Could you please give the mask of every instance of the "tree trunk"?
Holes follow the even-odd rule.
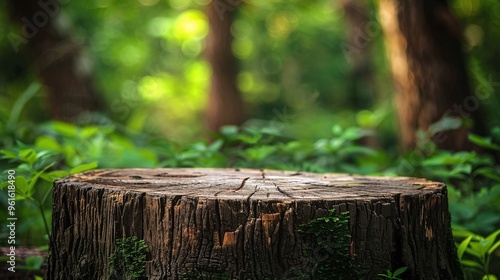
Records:
[[[206,58],[211,65],[212,73],[208,104],[206,115],[206,126],[209,131],[218,131],[221,126],[226,125],[240,125],[244,120],[244,110],[243,101],[237,86],[238,63],[232,52],[232,45],[233,37],[231,33],[231,28],[236,7],[231,5],[236,1],[217,0],[210,3],[207,7],[207,14],[209,25],[209,33],[206,42],[206,47],[205,52]]]
[[[344,53],[351,66],[351,82],[350,86],[351,92],[350,97],[353,108],[367,108],[373,105],[373,100],[375,100],[375,87],[373,75],[372,57],[370,49],[373,38],[371,38],[370,23],[368,14],[366,1],[360,0],[341,0],[341,4],[345,13],[347,26],[347,43],[343,44]]]
[[[348,211],[349,219],[345,229],[348,233],[347,256],[363,267],[366,279],[373,279],[377,273],[407,265],[408,271],[402,275],[404,279],[463,279],[451,234],[446,189],[443,184],[414,178],[370,177],[277,171],[218,169],[123,169],[118,170],[96,170],[58,180],[54,183],[53,204],[53,218],[48,279],[106,279],[110,276],[125,279],[126,275],[113,274],[110,257],[115,251],[117,239],[135,236],[146,243],[149,249],[145,266],[145,276],[151,279],[286,279],[298,274],[306,279],[343,279],[334,274],[324,278],[318,276],[317,264],[341,250],[342,242],[320,235],[324,250],[317,250],[297,228],[319,217],[324,217],[331,208],[337,213]]]
[[[370,108],[376,99],[376,87],[373,69],[373,56],[371,50],[371,46],[373,39],[372,23],[369,20],[367,1],[361,0],[341,0],[341,4],[345,13],[347,22],[347,42],[342,45],[344,53],[351,66],[349,89],[351,108],[364,109]],[[365,146],[377,149],[380,147],[375,133],[372,135],[368,135],[362,138],[361,143]]]
[[[90,59],[84,52],[83,44],[72,35],[69,25],[62,17],[60,4],[54,0],[50,1],[9,0],[10,18],[13,23],[22,25],[20,34],[9,34],[9,39],[16,53],[25,44],[34,64],[47,95],[46,101],[48,106],[50,117],[54,119],[71,122],[76,120],[82,113],[97,111],[101,109],[98,97],[93,85]]]
[[[397,109],[402,147],[407,150],[414,148],[417,142],[415,133],[420,129],[426,131],[430,125],[436,122],[445,116],[456,117],[463,119],[470,118],[474,120],[479,104],[477,98],[472,95],[465,65],[462,47],[461,29],[459,24],[445,0],[422,0],[418,1],[406,0],[381,0],[379,5],[382,24],[385,35],[388,54],[391,63],[396,92],[395,97],[395,105]],[[451,150],[471,149],[471,145],[467,140],[469,128],[462,126],[453,130],[436,134],[432,139],[439,147]]]

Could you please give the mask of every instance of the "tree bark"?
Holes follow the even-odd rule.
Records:
[[[218,0],[210,2],[207,7],[207,14],[209,25],[209,33],[206,42],[205,56],[207,60],[211,65],[212,72],[211,83],[205,121],[207,129],[211,131],[218,131],[223,125],[240,125],[244,120],[244,107],[242,98],[237,86],[238,63],[232,52],[232,45],[233,37],[231,32],[231,28],[237,7],[232,5],[235,1]]]
[[[62,19],[60,4],[56,0],[50,1],[11,0],[7,3],[10,10],[10,18],[13,23],[21,25],[20,34],[9,34],[13,47],[17,52],[25,44],[34,66],[43,85],[46,93],[46,101],[50,118],[69,122],[74,122],[82,113],[99,111],[102,107],[93,83],[90,58],[86,54],[82,43],[71,34],[69,23]]]
[[[53,204],[53,218],[48,279],[107,279],[110,273],[109,258],[115,249],[115,243],[118,238],[135,236],[145,241],[150,249],[145,269],[148,279],[181,279],[187,275],[196,275],[208,279],[286,279],[299,270],[306,279],[316,279],[314,266],[322,256],[310,252],[307,241],[297,228],[316,218],[324,216],[330,208],[338,212],[349,211],[349,231],[352,238],[351,253],[357,263],[365,269],[366,279],[373,279],[377,273],[407,265],[408,271],[403,275],[403,279],[463,279],[451,234],[446,189],[443,184],[414,178],[370,177],[277,171],[218,169],[122,169],[118,170],[96,170],[58,180],[54,183]],[[333,275],[327,279],[339,279]]]
[[[445,116],[464,119],[469,118],[477,121],[475,116],[479,105],[477,99],[472,95],[467,74],[462,46],[461,27],[452,12],[446,0],[380,0],[380,14],[386,41],[386,46],[391,64],[395,86],[395,104],[398,116],[402,148],[406,150],[414,148],[417,143],[416,136],[418,129],[426,131],[430,125],[436,122]],[[432,139],[441,148],[452,150],[461,150],[473,148],[467,140],[467,136],[470,130],[467,126],[461,126],[460,128],[434,135]]]

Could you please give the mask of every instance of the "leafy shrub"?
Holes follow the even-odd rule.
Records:
[[[477,279],[478,277],[482,277],[482,279],[494,280],[499,279],[491,273],[492,261],[495,252],[500,246],[500,240],[497,238],[500,233],[500,229],[485,237],[472,233],[462,229],[455,229],[454,233],[456,237],[465,237],[458,246],[458,256],[464,270],[467,279]]]

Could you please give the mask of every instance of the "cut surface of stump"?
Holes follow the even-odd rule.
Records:
[[[338,213],[349,211],[350,252],[355,261],[363,267],[365,278],[370,279],[387,270],[407,266],[408,270],[401,276],[405,279],[461,279],[462,276],[451,234],[446,188],[442,183],[407,177],[375,177],[243,169],[187,169],[120,169],[91,171],[67,177],[54,183],[52,231],[48,279],[107,279],[110,275],[110,255],[115,251],[117,239],[133,236],[145,241],[149,249],[144,276],[150,279],[314,279],[314,266],[319,257],[310,250],[298,228],[317,218],[326,216],[331,208]],[[305,278],[293,278],[300,271]]]

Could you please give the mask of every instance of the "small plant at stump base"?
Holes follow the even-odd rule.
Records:
[[[378,274],[376,275],[380,277],[377,279],[390,279],[397,280],[401,280],[403,279],[398,276],[402,274],[407,270],[407,266],[399,268],[397,270],[393,272],[389,269],[384,273],[386,274]]]
[[[348,212],[343,212],[338,215],[333,214],[335,212],[332,208],[325,217],[318,218],[300,226],[298,231],[306,235],[311,238],[312,244],[311,249],[313,254],[313,258],[311,263],[312,267],[308,273],[315,279],[359,279],[362,272],[360,266],[355,264],[353,253],[351,250],[351,238],[349,230],[349,216]]]
[[[110,268],[113,270],[108,279],[124,279],[128,280],[135,279],[145,279],[145,264],[148,252],[148,247],[144,240],[140,240],[135,236],[121,239],[117,239],[116,243],[117,245],[115,250],[110,257]]]

